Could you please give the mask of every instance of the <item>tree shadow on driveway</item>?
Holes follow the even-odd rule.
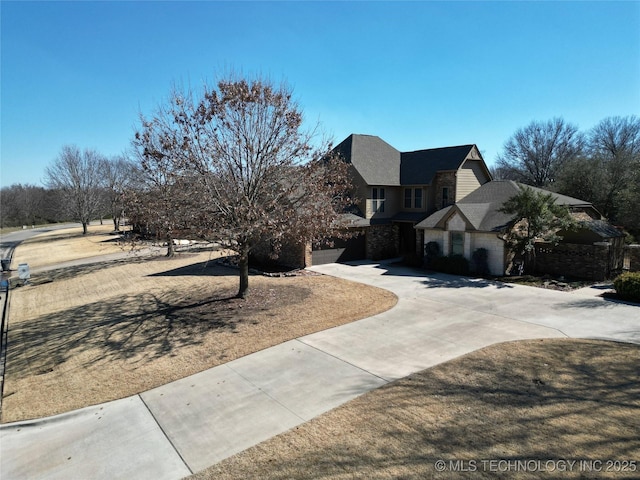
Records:
[[[424,278],[421,283],[428,288],[483,288],[492,287],[500,289],[510,289],[514,288],[513,286],[502,282],[485,279],[486,278],[455,275],[437,272],[400,265],[382,263],[375,267],[386,271],[382,274],[388,276]]]

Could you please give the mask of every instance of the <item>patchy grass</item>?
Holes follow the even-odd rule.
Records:
[[[33,273],[32,285],[13,290],[11,295],[6,373],[2,409],[2,422],[9,422],[51,415],[139,393],[291,339],[372,315],[391,308],[398,299],[390,292],[330,277],[313,275],[284,278],[250,277],[250,298],[245,301],[236,299],[238,271],[216,265],[211,260],[225,252],[182,253],[171,259],[164,257],[137,257]],[[103,251],[99,234],[88,238],[59,233],[18,247],[15,256],[21,258],[42,251],[55,252],[55,261],[67,261],[78,244],[82,255]]]
[[[638,374],[640,346],[599,341],[554,339],[514,342],[491,346],[403,379],[366,394],[301,426],[260,444],[190,477],[194,480],[259,478],[264,479],[295,479],[318,478],[344,479],[501,478],[535,479],[548,476],[552,478],[637,478],[640,458],[640,384]],[[514,470],[498,470],[491,461],[541,460],[542,469]],[[546,465],[547,460],[575,461],[572,471],[552,471],[555,463]],[[600,470],[587,471],[594,461],[602,461]],[[436,469],[437,460],[445,461],[443,472]],[[467,473],[453,471],[458,460],[458,468],[467,468]],[[636,461],[635,468],[624,461]]]

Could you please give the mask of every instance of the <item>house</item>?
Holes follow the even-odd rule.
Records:
[[[472,144],[405,152],[400,152],[377,136],[352,134],[334,148],[334,152],[340,155],[348,164],[357,204],[353,212],[344,218],[344,224],[357,234],[349,240],[329,240],[322,246],[313,250],[311,254],[311,263],[317,264],[351,260],[391,258],[398,255],[422,252],[422,231],[413,227],[433,212],[460,201],[472,192],[491,180],[491,175],[476,145]]]
[[[415,228],[421,231],[425,247],[430,242],[437,242],[440,252],[445,255],[459,254],[470,260],[475,249],[484,248],[488,253],[488,265],[491,275],[502,276],[509,272],[512,256],[506,247],[504,236],[515,220],[514,215],[501,212],[501,208],[507,200],[520,192],[526,186],[512,181],[489,181],[452,205],[437,211],[418,223]],[[622,234],[602,219],[602,215],[589,202],[532,187],[527,188],[552,194],[556,204],[566,205],[574,217],[582,223],[578,230],[569,232],[557,232],[564,237],[564,243],[558,249],[548,244],[537,245],[536,253],[543,273],[553,273],[587,278],[602,279],[621,266]]]

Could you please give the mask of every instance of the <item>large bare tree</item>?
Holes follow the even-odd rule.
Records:
[[[147,122],[150,128],[160,130],[153,133],[163,140],[152,145],[145,141],[144,151],[147,158],[170,158],[178,163],[189,188],[189,198],[184,204],[193,203],[189,222],[202,236],[220,242],[238,254],[240,271],[238,297],[245,298],[249,287],[249,253],[258,245],[267,241],[276,253],[285,241],[319,241],[323,236],[342,233],[338,230],[337,217],[349,202],[349,182],[345,162],[330,157],[330,143],[320,140],[314,145],[315,131],[303,128],[303,113],[286,84],[277,85],[259,78],[248,80],[231,76],[221,80],[213,87],[205,86],[201,95],[173,93],[168,109],[170,122]]]
[[[606,117],[587,133],[587,143],[584,155],[565,164],[560,174],[556,188],[563,193],[591,201],[608,218],[613,221],[621,222],[630,229],[640,230],[640,217],[637,213],[637,205],[640,200],[640,118],[636,116],[626,117]]]
[[[147,118],[141,117],[141,126],[135,134],[133,144],[138,162],[134,171],[134,179],[127,193],[127,207],[137,223],[167,243],[167,256],[171,257],[175,255],[174,240],[177,232],[191,226],[193,222],[187,223],[190,210],[191,197],[194,193],[194,183],[186,184],[185,161],[186,151],[180,138],[180,134],[172,112],[165,106],[160,106],[152,117]]]
[[[540,187],[548,187],[554,182],[559,171],[565,163],[579,156],[582,150],[584,141],[576,126],[565,122],[562,118],[555,118],[546,122],[532,121],[528,126],[519,129],[504,144],[503,151],[497,158],[496,168],[500,173],[501,177]]]
[[[105,160],[101,167],[104,184],[103,190],[105,211],[111,216],[114,226],[114,231],[119,231],[125,208],[124,201],[124,193],[128,190],[129,184],[133,181],[134,177],[135,168],[132,162],[124,155],[121,155]]]
[[[92,218],[99,213],[102,200],[101,189],[103,185],[103,180],[101,168],[105,160],[103,156],[94,150],[86,149],[82,152],[77,146],[67,145],[62,148],[60,154],[46,169],[46,184],[51,189],[59,191],[62,197],[63,207],[68,213],[72,219],[81,222],[84,235],[88,231],[87,227]]]

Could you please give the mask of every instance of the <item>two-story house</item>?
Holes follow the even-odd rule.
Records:
[[[322,248],[313,250],[310,263],[316,264],[359,259],[381,259],[409,253],[421,253],[423,243],[422,230],[416,230],[414,226],[435,211],[454,204],[482,185],[491,180],[491,175],[476,145],[466,145],[405,152],[400,152],[377,136],[352,134],[334,148],[350,166],[350,171],[355,197],[358,201],[356,212],[350,216],[350,228],[358,230],[359,234],[346,241],[338,240]]]

